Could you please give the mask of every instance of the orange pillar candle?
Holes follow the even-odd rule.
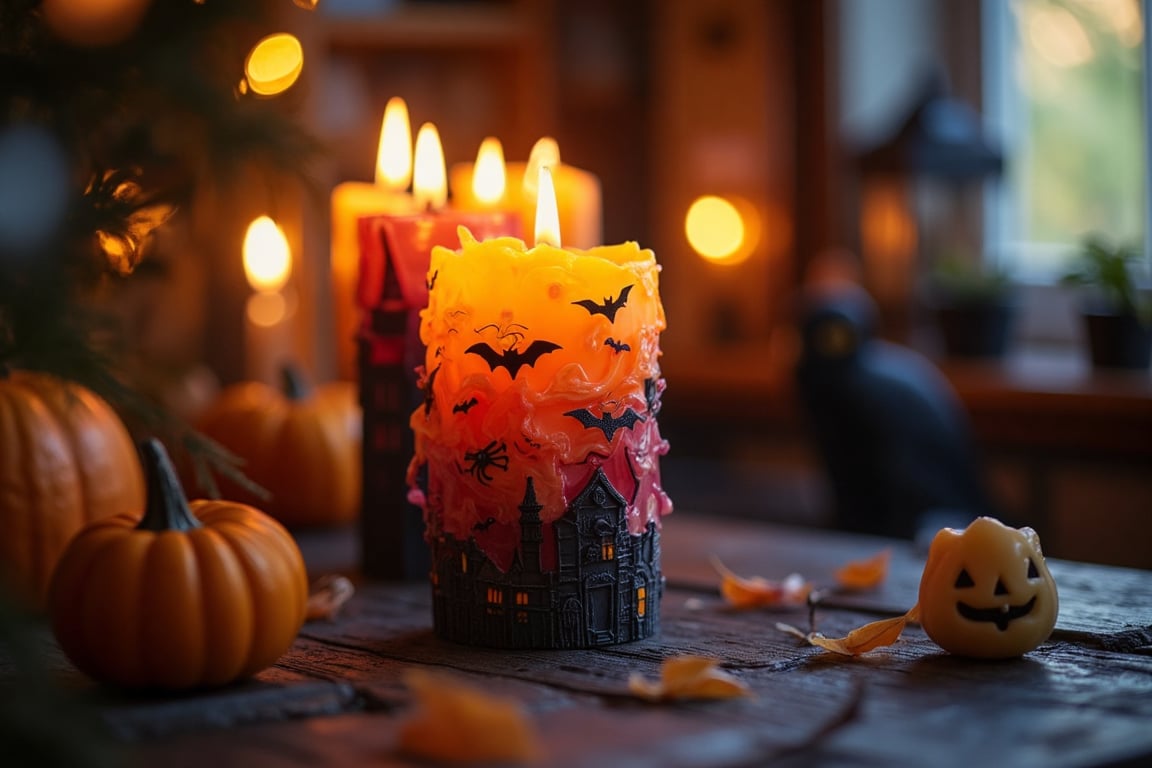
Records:
[[[522,240],[508,237],[480,241],[461,228],[461,249],[434,248],[428,276],[432,284],[420,331],[427,349],[423,371],[424,402],[411,415],[416,451],[408,473],[414,497],[423,507],[431,551],[436,628],[448,640],[519,647],[581,647],[641,638],[655,631],[660,587],[658,527],[671,505],[661,487],[658,460],[667,450],[656,421],[663,385],[659,365],[659,335],[665,326],[654,254],[633,242],[584,250],[561,247],[556,225],[538,221],[537,245],[528,249]],[[606,579],[619,586],[609,593],[594,592]]]
[[[382,122],[376,169],[375,183],[349,181],[337,185],[331,193],[331,242],[330,261],[334,315],[337,374],[341,380],[355,380],[357,373],[357,338],[360,321],[360,313],[355,300],[360,260],[359,218],[369,215],[414,213],[417,208],[412,196],[406,192],[413,175],[412,141],[407,107],[402,99],[394,98],[388,102]]]
[[[567,243],[580,249],[588,249],[602,244],[602,196],[599,178],[593,173],[562,163],[556,141],[546,136],[539,140],[533,148],[528,162],[505,163],[507,185],[504,194],[496,200],[486,199],[474,189],[473,178],[481,159],[474,163],[461,163],[453,166],[449,178],[453,206],[459,210],[478,211],[497,209],[519,211],[524,222],[534,222],[536,217],[536,179],[540,167],[548,167],[552,174],[559,216],[559,227]]]

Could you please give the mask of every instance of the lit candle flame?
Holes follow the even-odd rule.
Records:
[[[376,168],[376,183],[394,191],[401,192],[405,191],[412,181],[413,168],[411,131],[408,111],[405,101],[398,97],[393,97],[387,103],[382,121]]]
[[[543,137],[536,142],[531,151],[526,165],[522,188],[526,196],[530,199],[535,199],[538,191],[539,168],[546,167],[552,170],[561,164],[560,152],[557,141],[551,137]]]
[[[498,138],[487,136],[480,145],[473,171],[472,186],[473,194],[482,205],[494,206],[500,202],[504,195],[506,183],[506,172],[502,145]]]
[[[425,210],[434,210],[443,208],[447,201],[447,188],[446,169],[443,151],[438,132],[432,123],[424,123],[419,129],[415,145],[414,175],[413,182],[413,195],[418,208]]]
[[[260,292],[277,292],[286,284],[291,271],[291,254],[287,240],[281,228],[269,216],[260,216],[251,222],[247,230],[243,246],[243,263],[247,279],[253,290]]]
[[[556,196],[550,169],[546,165],[539,168],[538,183],[538,190],[535,227],[535,245],[547,244],[559,248],[561,244],[559,219]]]

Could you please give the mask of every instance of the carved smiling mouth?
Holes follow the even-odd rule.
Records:
[[[972,607],[961,601],[957,601],[957,610],[962,617],[971,621],[993,623],[1001,631],[1005,631],[1011,622],[1030,613],[1036,604],[1036,597],[1034,596],[1026,603],[1019,606],[1004,605],[998,608],[982,609]]]

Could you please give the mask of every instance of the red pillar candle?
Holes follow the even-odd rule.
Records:
[[[426,578],[428,558],[420,510],[406,502],[405,469],[414,449],[407,416],[421,398],[414,371],[424,358],[418,332],[419,312],[427,305],[430,255],[434,247],[457,243],[457,227],[467,226],[486,238],[521,234],[519,214],[507,212],[463,212],[443,208],[445,196],[444,160],[434,128],[426,124],[418,136],[413,199],[423,212],[410,214],[365,216],[358,219],[359,263],[355,297],[360,316],[359,341],[359,373],[364,425],[363,462],[364,492],[361,519],[362,571],[369,577],[387,579]]]

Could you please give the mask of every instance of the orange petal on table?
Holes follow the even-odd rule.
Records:
[[[863,590],[875,588],[883,582],[887,575],[891,549],[884,549],[871,558],[849,562],[837,570],[834,575],[838,585],[849,590]]]
[[[806,581],[798,574],[793,574],[780,581],[769,580],[761,577],[746,578],[737,575],[725,567],[718,558],[714,557],[710,560],[722,579],[719,591],[729,605],[738,608],[750,608],[789,605],[801,605],[805,603],[812,588],[811,583]]]
[[[399,750],[406,755],[436,761],[461,763],[474,762],[526,762],[540,758],[541,752],[536,733],[526,714],[515,700],[492,695],[473,688],[449,676],[415,669],[405,672],[404,681],[416,698],[416,709],[401,726],[399,736]]]
[[[852,630],[845,638],[828,638],[819,633],[814,632],[806,635],[801,631],[789,625],[777,623],[777,629],[802,638],[813,645],[838,654],[853,656],[861,655],[877,648],[894,644],[900,637],[908,622],[917,620],[919,606],[915,606],[904,615],[869,623]]]
[[[661,668],[661,679],[657,682],[651,682],[638,673],[633,673],[629,679],[629,691],[638,697],[650,701],[686,700],[691,699],[721,699],[741,697],[750,695],[750,691],[746,684],[730,674],[718,668],[718,660],[706,657],[688,655],[666,659]]]

